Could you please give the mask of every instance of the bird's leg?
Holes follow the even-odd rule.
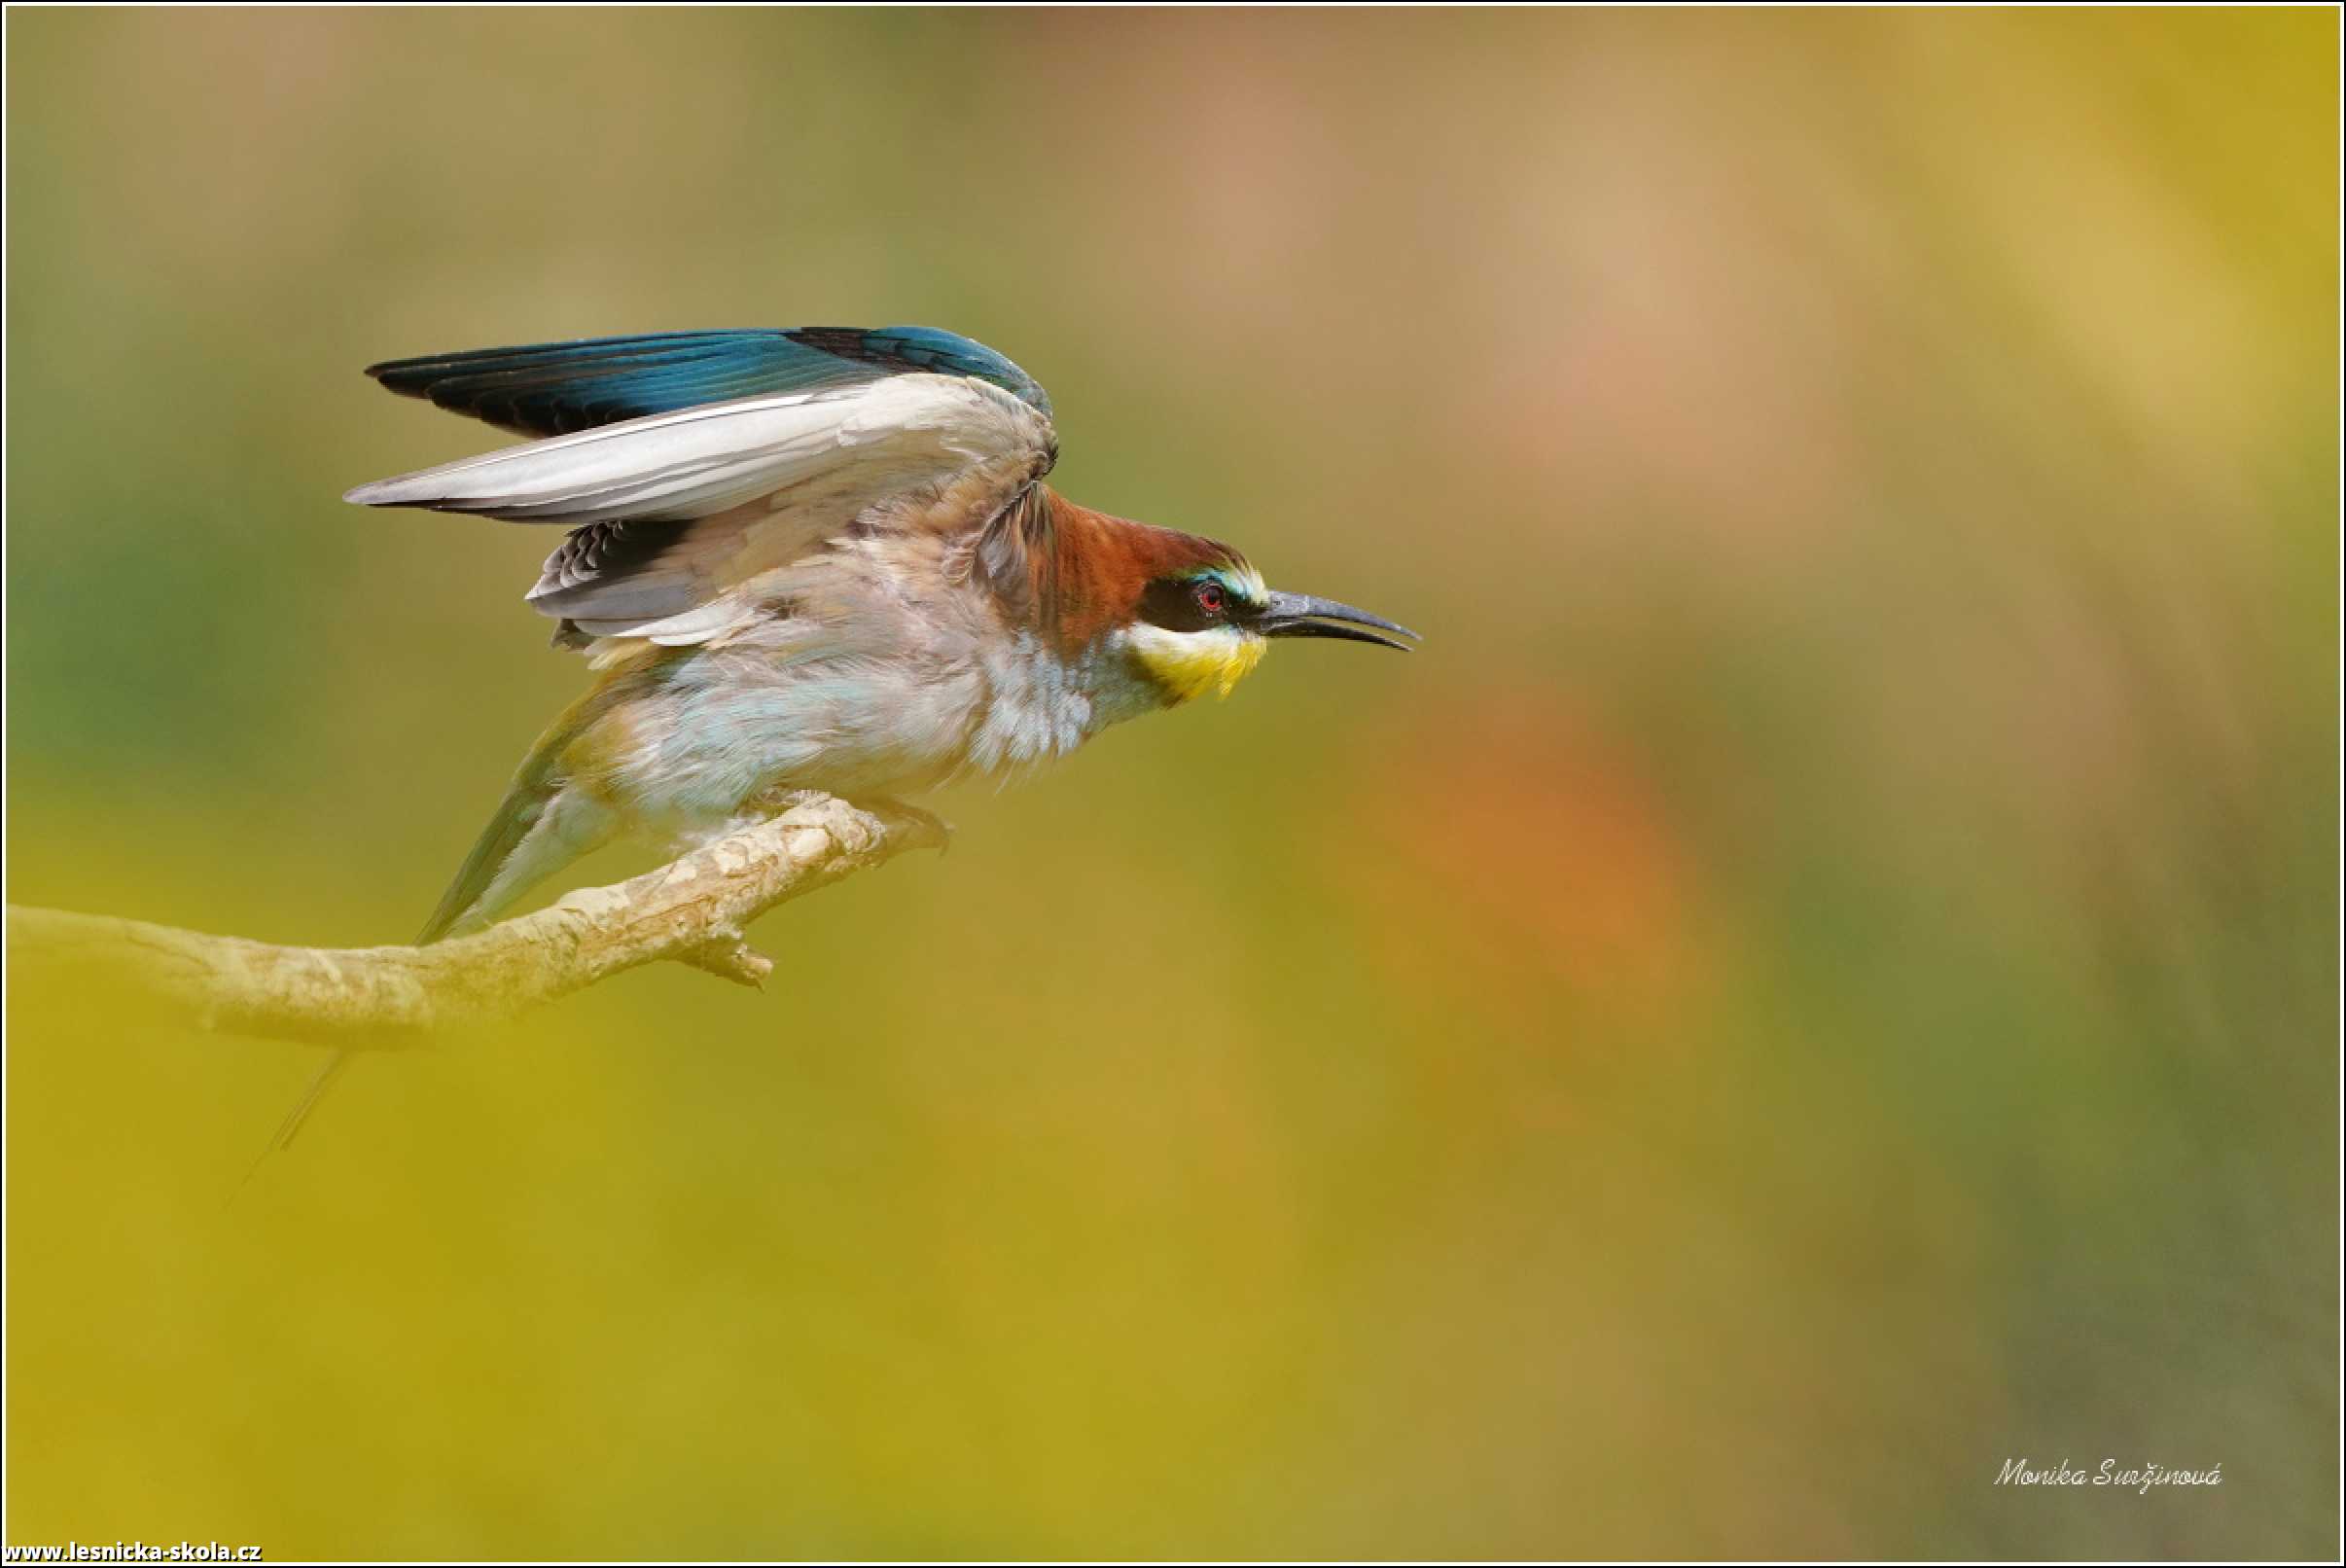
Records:
[[[791,787],[775,786],[750,797],[723,831],[728,833],[779,814],[795,806],[831,798],[823,791]],[[917,825],[941,852],[948,849],[955,831],[953,825],[936,814],[893,797],[873,796],[848,802],[858,807],[877,813],[882,812],[908,819]]]
[[[829,798],[825,792],[812,789],[774,785],[752,795],[744,802],[740,810],[732,820],[733,827],[746,826],[767,820],[797,806]]]
[[[731,815],[722,819],[685,826],[669,834],[668,848],[678,858],[744,830],[765,823],[794,807],[829,798],[822,791],[775,787],[748,797]]]

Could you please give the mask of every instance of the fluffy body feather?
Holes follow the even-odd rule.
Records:
[[[1021,505],[1066,525],[1041,524],[1041,542],[1011,547],[1005,584],[980,559],[985,528],[949,525],[959,502],[949,494],[900,507],[895,526],[862,530],[719,596],[708,634],[685,645],[664,645],[661,631],[594,639],[589,651],[602,669],[600,684],[551,730],[516,779],[515,803],[532,822],[503,854],[460,880],[444,927],[495,914],[545,875],[622,831],[689,843],[731,826],[750,799],[775,789],[809,788],[862,801],[918,794],[962,775],[1003,776],[1066,754],[1111,724],[1232,684],[1260,652],[1226,634],[1182,635],[1102,624],[1095,599],[1066,591],[1084,572],[1033,553],[1065,551],[1092,525],[1091,516],[1040,485]],[[1166,562],[1210,554],[1183,537],[1147,529],[1146,554]],[[1015,614],[1040,591],[1056,591],[1057,620]],[[511,826],[496,826],[488,841],[512,838]]]

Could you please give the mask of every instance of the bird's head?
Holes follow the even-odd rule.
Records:
[[[1090,659],[1107,654],[1111,669],[1144,700],[1175,705],[1210,693],[1226,695],[1256,666],[1273,638],[1315,637],[1347,640],[1406,651],[1417,634],[1381,617],[1333,600],[1271,589],[1242,554],[1218,541],[1099,514],[1038,486],[1010,530],[989,530],[989,538],[1010,547],[993,555],[980,546],[979,563],[1017,613],[1038,615],[1052,628],[1061,657]]]
[[[1225,696],[1257,665],[1272,638],[1316,637],[1354,641],[1405,651],[1416,634],[1391,621],[1333,599],[1271,589],[1245,557],[1212,541],[1175,534],[1178,544],[1140,580],[1120,634],[1127,656],[1172,705],[1211,693]]]

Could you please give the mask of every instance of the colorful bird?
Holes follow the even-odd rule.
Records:
[[[758,800],[802,788],[876,804],[969,775],[1001,776],[1064,754],[1113,723],[1234,688],[1276,637],[1327,637],[1405,649],[1406,628],[1337,601],[1273,590],[1237,551],[1212,540],[1112,517],[1072,503],[1043,483],[1058,453],[1049,396],[1015,364],[973,340],[933,328],[682,332],[456,353],[381,363],[366,373],[389,389],[538,440],[350,490],[352,503],[464,513],[569,529],[526,599],[556,624],[555,645],[583,650],[599,678],[539,739],[417,940],[426,943],[490,919],[569,862],[623,833],[691,844],[729,830]],[[283,1147],[347,1058],[335,1058],[278,1132]]]

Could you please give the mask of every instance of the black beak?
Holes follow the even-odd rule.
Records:
[[[1253,628],[1264,637],[1317,637],[1357,641],[1408,652],[1411,644],[1401,639],[1417,640],[1418,634],[1393,622],[1340,602],[1314,596],[1273,591],[1254,622]]]

